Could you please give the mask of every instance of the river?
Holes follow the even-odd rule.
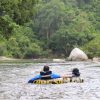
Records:
[[[0,66],[0,100],[100,100],[100,62],[93,62],[89,61],[91,62],[73,62],[55,63],[17,63],[18,64],[12,63],[1,63]],[[45,64],[47,64],[49,65],[51,70],[55,73],[58,73],[62,75],[65,74],[70,74],[72,69],[76,67],[80,69],[82,79],[83,77],[84,79],[84,83],[73,83],[55,84],[40,85],[32,84],[28,84],[27,81],[40,72]]]

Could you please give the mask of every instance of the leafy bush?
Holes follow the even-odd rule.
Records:
[[[57,53],[55,54],[60,55],[58,54],[68,56],[71,51],[74,47],[77,47],[83,45],[85,43],[86,43],[92,39],[93,37],[90,33],[86,33],[80,32],[82,33],[78,32],[72,32],[74,31],[70,32],[70,29],[65,28],[67,27],[63,27],[55,33],[52,37],[49,44],[49,48],[52,49],[53,53]]]
[[[97,36],[97,37],[88,43],[86,44],[82,47],[85,52],[86,50],[87,55],[91,58],[96,57],[100,57],[100,36]]]
[[[30,28],[24,27],[17,25],[15,25],[14,29],[13,27],[13,31],[14,35],[13,33],[12,38],[11,36],[7,42],[7,50],[8,54],[7,55],[17,58],[31,58],[38,57],[40,54],[42,50],[40,46],[39,47],[39,43],[34,36],[34,34],[31,30]]]
[[[4,56],[5,55],[7,50],[6,45],[6,43],[4,42],[0,42],[0,56]]]

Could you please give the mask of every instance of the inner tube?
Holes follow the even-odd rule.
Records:
[[[79,77],[71,77],[69,78],[60,78],[47,80],[42,80],[40,79],[33,81],[33,84],[56,84],[69,83],[73,83],[71,82],[78,83],[83,83],[84,81],[85,80]]]

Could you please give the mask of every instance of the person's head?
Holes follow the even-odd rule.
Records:
[[[80,76],[80,73],[78,68],[74,68],[72,71],[72,74],[75,76]]]
[[[45,65],[43,69],[43,71],[49,71],[49,66]]]

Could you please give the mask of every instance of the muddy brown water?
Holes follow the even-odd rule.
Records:
[[[0,100],[100,100],[100,62],[66,62],[64,63],[37,63],[33,64],[33,63],[28,64],[22,63],[24,64],[8,64],[6,63],[0,64]],[[28,84],[27,81],[39,73],[42,69],[45,64],[47,64],[49,65],[51,70],[55,73],[58,73],[62,75],[65,74],[70,74],[72,69],[75,67],[79,68],[81,73],[81,77],[85,79],[84,83],[73,83],[55,84],[40,85],[32,84]]]

